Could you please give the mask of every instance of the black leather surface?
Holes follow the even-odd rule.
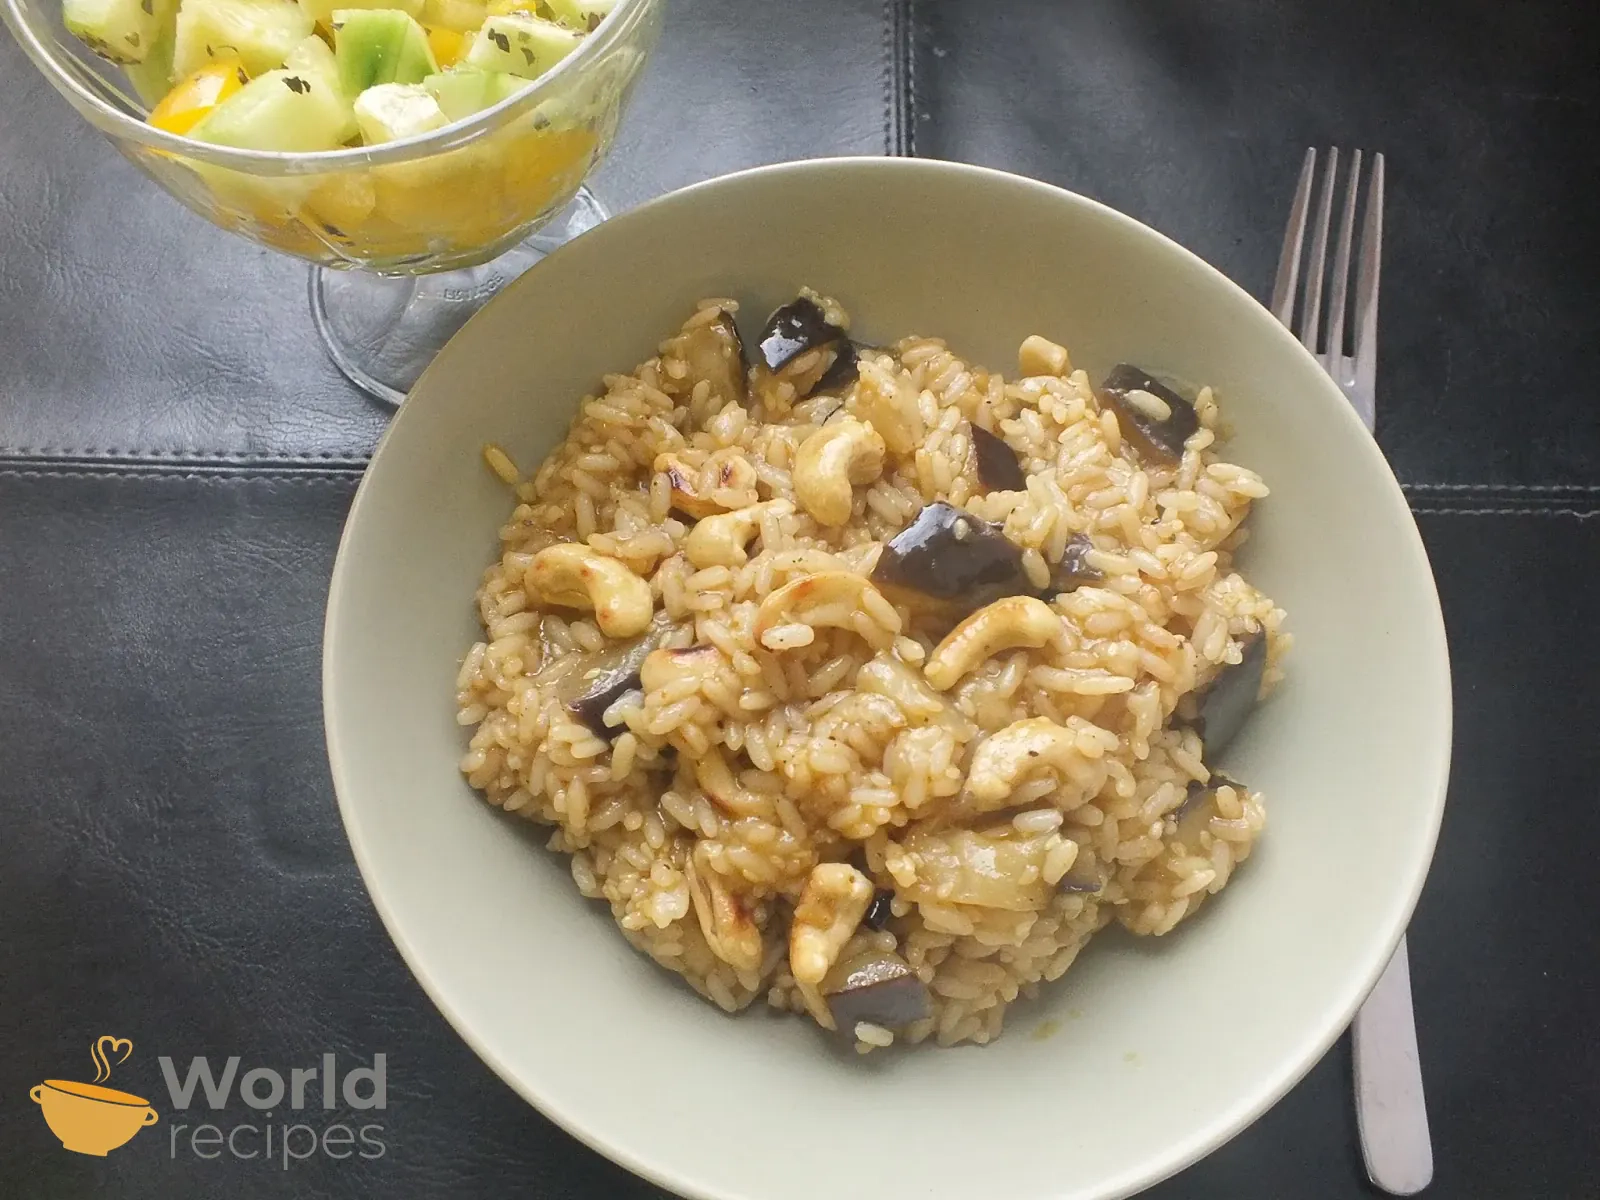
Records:
[[[559,1133],[490,1074],[435,1014],[382,933],[348,856],[322,755],[317,679],[324,583],[355,474],[81,475],[0,472],[0,578],[5,579],[6,668],[0,679],[6,762],[0,794],[8,825],[0,899],[0,1174],[7,1197],[68,1198],[636,1196],[656,1195]],[[1600,770],[1592,660],[1572,652],[1572,634],[1600,624],[1600,595],[1573,586],[1600,556],[1600,521],[1522,513],[1499,516],[1423,515],[1454,645],[1495,649],[1456,657],[1456,776],[1437,861],[1410,937],[1418,1014],[1439,1163],[1437,1195],[1487,1200],[1574,1200],[1593,1195],[1589,1140],[1600,1105],[1600,1056],[1586,984],[1600,959],[1600,877],[1589,866],[1600,832],[1593,782]],[[133,1038],[138,1050],[119,1086],[164,1097],[155,1055],[241,1054],[243,1067],[314,1064],[322,1053],[388,1056],[387,1154],[371,1162],[310,1161],[282,1169],[169,1156],[175,1114],[106,1161],[61,1153],[25,1095],[41,1078],[85,1076],[88,1037],[104,1030]],[[1153,1194],[1172,1200],[1353,1200],[1361,1194],[1342,1045],[1255,1128]]]
[[[997,0],[992,4],[924,2],[915,3],[914,130],[917,153],[1002,167],[1084,192],[1165,231],[1263,298],[1270,290],[1281,232],[1304,149],[1333,145],[1386,152],[1388,193],[1382,308],[1380,438],[1403,482],[1590,485],[1600,458],[1600,431],[1586,381],[1600,377],[1600,227],[1590,216],[1600,104],[1600,17],[1594,7],[1555,0],[1432,0],[1424,3],[1231,0]]]
[[[328,362],[310,322],[303,265],[219,230],[183,209],[133,168],[58,96],[9,38],[0,38],[0,240],[7,246],[0,276],[0,344],[5,347],[0,455],[358,460],[370,453],[388,415],[348,385]],[[668,0],[666,30],[610,158],[592,184],[614,212],[689,183],[764,162],[821,155],[882,153],[885,148],[884,22],[880,0],[832,0],[802,5],[723,0]],[[819,58],[796,54],[793,48],[820,39]]]
[[[319,695],[320,639],[325,583],[356,474],[111,477],[0,473],[0,561],[8,658],[0,682],[0,721],[6,730],[0,801],[9,823],[0,882],[0,1195],[46,1200],[101,1196],[165,1198],[650,1195],[622,1171],[573,1145],[492,1076],[432,1009],[393,950],[361,888],[337,815],[322,746]],[[172,1129],[185,1120],[166,1103],[156,1056],[242,1055],[242,1069],[315,1065],[323,1054],[388,1058],[383,1157],[366,1161],[204,1161],[170,1154]],[[101,1032],[132,1038],[136,1053],[111,1085],[156,1100],[163,1122],[105,1160],[62,1152],[27,1095],[43,1078],[92,1079],[87,1043]],[[348,1110],[311,1119],[317,1128],[354,1115]],[[264,1134],[238,1140],[243,1150],[264,1148]],[[228,1127],[250,1119],[236,1098]]]
[[[559,1132],[491,1075],[437,1015],[391,948],[362,889],[337,818],[321,742],[318,658],[326,579],[359,464],[383,422],[326,367],[304,316],[301,268],[208,229],[135,176],[0,39],[0,807],[0,1197],[30,1200],[276,1198],[660,1197]],[[1600,830],[1600,689],[1590,632],[1600,620],[1600,426],[1591,399],[1600,323],[1589,194],[1599,161],[1592,18],[1551,2],[1399,5],[1122,0],[877,3],[872,0],[669,0],[669,33],[602,185],[616,206],[734,167],[806,153],[911,150],[1021,169],[1106,199],[1174,235],[1259,292],[1270,278],[1283,209],[1305,143],[1378,146],[1392,156],[1378,433],[1410,489],[1438,575],[1454,654],[1457,738],[1452,794],[1433,872],[1411,932],[1413,975],[1442,1200],[1590,1200],[1599,1193],[1591,1148],[1600,1119],[1600,1054],[1591,999],[1600,983],[1600,875],[1592,865]],[[274,1164],[170,1157],[172,1115],[106,1160],[62,1153],[26,1093],[45,1077],[88,1078],[87,1038],[104,1031],[133,1038],[137,1054],[112,1084],[163,1098],[156,1055],[241,1055],[241,1070],[389,1056],[382,1159]],[[1354,1200],[1365,1195],[1350,1107],[1347,1047],[1339,1047],[1250,1131],[1151,1194],[1165,1200]],[[173,455],[217,466],[174,470]]]

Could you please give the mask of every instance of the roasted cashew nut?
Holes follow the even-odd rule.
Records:
[[[791,972],[797,982],[804,985],[819,985],[856,931],[875,894],[871,880],[847,863],[821,863],[811,870],[794,913],[789,936],[789,959]]]
[[[969,615],[946,636],[929,656],[924,667],[924,675],[932,686],[942,691],[951,688],[966,674],[1001,652],[1019,647],[1040,648],[1056,641],[1063,636],[1062,619],[1043,601],[1031,596],[1011,596],[997,601]]]
[[[771,805],[767,800],[745,788],[736,777],[720,749],[712,746],[694,760],[692,770],[697,787],[716,808],[725,814],[737,817],[755,816],[770,817]]]
[[[716,452],[701,469],[689,465],[677,454],[665,451],[653,461],[653,471],[666,476],[669,485],[671,507],[697,520],[748,505],[756,499],[755,487],[757,479],[755,467],[740,453]]]
[[[650,625],[653,613],[653,599],[650,586],[621,561],[606,556],[580,543],[560,543],[538,552],[528,567],[524,579],[525,588],[541,604],[594,611],[599,628],[607,637],[624,638],[640,635]]]
[[[1070,357],[1066,348],[1036,334],[1027,337],[1019,346],[1018,361],[1020,374],[1026,377],[1049,376],[1065,377],[1071,373]]]
[[[856,614],[863,612],[896,633],[900,630],[899,616],[890,604],[866,577],[847,571],[823,571],[793,581],[767,594],[758,608],[753,628],[754,637],[759,641],[766,632],[779,625],[801,623],[814,627],[833,627],[854,629]]]
[[[983,812],[1003,805],[1027,776],[1042,768],[1053,768],[1083,789],[1095,787],[1104,780],[1105,766],[1098,760],[1104,752],[1099,739],[1104,730],[1073,717],[1071,727],[1060,725],[1043,716],[1018,721],[993,734],[975,748],[968,770],[966,792],[970,807]]]
[[[700,569],[717,566],[734,567],[742,566],[747,560],[746,546],[757,530],[764,514],[769,512],[778,517],[787,516],[795,510],[788,500],[774,500],[724,513],[712,515],[699,519],[684,542],[684,551],[691,564]]]
[[[885,458],[885,441],[869,424],[848,416],[836,422],[830,422],[805,439],[798,450],[792,475],[796,496],[807,512],[824,526],[842,526],[850,520],[854,498],[853,487],[873,483],[882,474]]]
[[[709,948],[716,957],[742,972],[759,970],[764,956],[762,933],[740,901],[728,888],[722,877],[710,867],[706,843],[698,841],[685,869],[693,908]]]
[[[886,367],[879,361],[864,357],[859,364],[859,380],[852,404],[853,411],[868,422],[882,437],[889,451],[897,455],[909,455],[921,445],[925,437],[925,427],[919,407],[919,392],[904,374]]]

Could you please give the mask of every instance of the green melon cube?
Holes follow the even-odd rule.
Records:
[[[580,45],[583,35],[555,23],[521,13],[490,17],[474,37],[463,59],[464,65],[487,71],[512,74],[527,79],[537,79]]]
[[[148,54],[142,62],[127,65],[126,70],[129,80],[140,100],[149,108],[154,108],[172,87],[175,81],[173,72],[176,10],[175,6],[169,6],[169,11]]]
[[[529,81],[513,75],[462,68],[439,74],[432,75],[423,80],[423,85],[435,99],[450,122],[458,121],[497,104],[529,85]]]
[[[182,79],[217,58],[238,57],[251,77],[257,77],[281,66],[294,47],[313,32],[313,22],[294,0],[181,0],[177,18],[173,64],[175,78]]]
[[[158,44],[172,11],[172,0],[63,0],[63,21],[67,29],[100,56],[121,64],[142,64]]]
[[[583,32],[591,32],[616,6],[617,0],[543,0],[544,4],[562,24]]]
[[[321,82],[343,107],[345,118],[341,131],[340,143],[347,142],[356,137],[358,130],[351,99],[344,93],[336,56],[319,35],[314,34],[302,41],[285,59],[284,69],[312,80]]]
[[[339,90],[324,79],[279,69],[260,75],[222,103],[197,124],[190,135],[198,140],[246,149],[287,152],[313,152],[338,148],[345,139],[350,106]]]

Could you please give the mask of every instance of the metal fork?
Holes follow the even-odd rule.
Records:
[[[1373,154],[1360,241],[1354,301],[1353,354],[1344,354],[1349,275],[1362,172],[1362,151],[1352,153],[1330,281],[1323,278],[1339,168],[1339,150],[1329,149],[1297,320],[1296,289],[1316,172],[1317,151],[1308,148],[1289,215],[1271,301],[1272,313],[1295,333],[1337,383],[1370,432],[1375,422],[1375,379],[1384,182],[1383,154]],[[1406,942],[1403,936],[1390,962],[1355,1018],[1353,1029],[1354,1085],[1359,1134],[1368,1176],[1375,1186],[1393,1195],[1412,1195],[1424,1189],[1432,1179],[1433,1160],[1412,1004]],[[1332,283],[1325,329],[1322,322],[1325,282]]]

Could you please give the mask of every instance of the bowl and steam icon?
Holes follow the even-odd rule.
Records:
[[[103,1035],[91,1045],[91,1056],[96,1068],[94,1083],[49,1079],[29,1090],[31,1099],[39,1105],[49,1127],[68,1151],[102,1157],[131,1140],[141,1128],[156,1123],[158,1115],[146,1099],[102,1085],[110,1078],[113,1066],[126,1062],[134,1047],[130,1039]]]

